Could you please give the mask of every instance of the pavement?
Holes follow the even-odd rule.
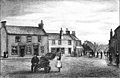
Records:
[[[63,55],[61,62],[62,60],[62,67],[61,72],[58,72],[58,70],[55,66],[56,62],[56,57],[55,59],[50,61],[51,71],[50,73],[45,73],[44,74],[43,69],[36,73],[32,73],[30,70],[31,64],[30,62],[31,58],[10,58],[2,59],[0,60],[1,62],[1,69],[0,74],[1,78],[51,78],[49,77],[54,78],[76,78],[81,77],[79,78],[87,77],[102,78],[100,77],[109,78],[120,78],[120,68],[118,68],[114,66],[109,66],[107,65],[107,61],[105,59],[93,58],[89,58],[85,56],[79,57],[64,57]]]

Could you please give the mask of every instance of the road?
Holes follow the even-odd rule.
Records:
[[[120,68],[119,68],[112,66],[107,66],[107,64],[105,60],[106,59],[93,58],[89,58],[84,56],[82,57],[64,57],[62,58],[62,62],[63,68],[62,66],[61,72],[58,72],[56,66],[55,68],[56,59],[55,59],[50,62],[51,68],[52,68],[50,73],[44,73],[43,70],[40,70],[40,71],[36,73],[32,73],[30,70],[31,62],[30,64],[30,59],[11,59],[1,60],[1,65],[2,69],[1,69],[2,71],[0,72],[1,78],[3,77],[4,78],[51,78],[49,77],[54,78],[61,78],[66,77],[64,78],[69,77],[69,78],[80,77],[107,77],[120,78]]]

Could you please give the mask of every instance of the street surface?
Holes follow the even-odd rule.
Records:
[[[62,57],[62,62],[63,68],[62,66],[61,72],[58,72],[57,68],[55,67],[56,59],[55,59],[50,62],[51,68],[51,72],[49,73],[45,73],[44,74],[43,69],[36,73],[32,73],[30,70],[31,62],[30,64],[30,59],[26,58],[26,59],[21,58],[19,59],[7,59],[1,60],[1,73],[0,71],[1,78],[51,78],[49,77],[54,78],[61,78],[65,77],[63,78],[70,77],[68,78],[81,77],[79,78],[86,77],[97,77],[97,78],[99,77],[120,78],[120,68],[118,68],[114,66],[107,66],[106,60],[104,59],[94,58],[96,57],[92,58],[89,58],[85,56],[81,57]]]

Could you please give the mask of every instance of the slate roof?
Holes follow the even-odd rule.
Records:
[[[48,34],[48,38],[51,39],[59,40],[60,38],[60,34],[58,33],[46,33]],[[76,36],[69,34],[71,35],[63,34],[63,40],[79,40]]]
[[[8,34],[21,34],[34,35],[46,35],[46,33],[44,29],[40,29],[39,27],[25,26],[8,26],[7,24],[6,29]]]

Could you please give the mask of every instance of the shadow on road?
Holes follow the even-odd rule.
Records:
[[[12,75],[20,74],[24,75],[25,73],[25,75],[30,74],[49,74],[47,73],[45,73],[42,69],[41,71],[33,72],[24,70],[22,71],[17,71],[12,73],[8,73]],[[58,71],[50,71],[49,73],[58,73]]]

